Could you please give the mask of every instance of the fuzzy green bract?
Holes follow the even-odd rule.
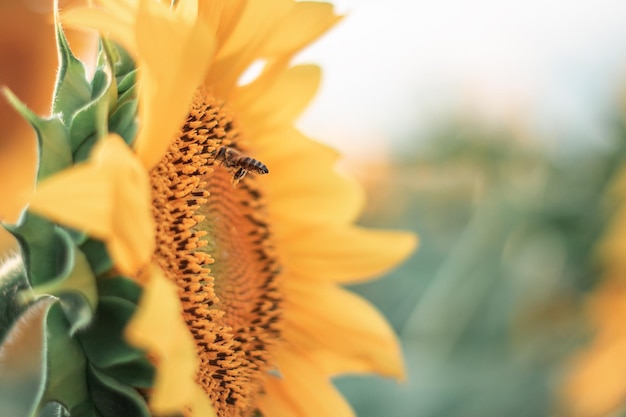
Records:
[[[18,240],[21,252],[19,258],[8,259],[0,269],[0,416],[33,417],[58,416],[85,417],[151,416],[141,391],[153,385],[154,369],[143,352],[128,345],[124,339],[123,331],[136,309],[142,289],[130,278],[114,275],[113,264],[103,243],[79,231],[66,228],[25,210],[17,224],[3,224]],[[136,70],[133,62],[125,52],[112,43],[102,39],[96,70],[89,81],[85,65],[72,54],[57,17],[56,27],[60,61],[51,117],[39,118],[5,88],[5,96],[17,111],[31,124],[37,135],[39,153],[37,182],[87,159],[97,141],[108,133],[117,133],[130,145],[137,130]]]

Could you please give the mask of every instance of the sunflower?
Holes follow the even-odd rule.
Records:
[[[369,230],[353,225],[364,203],[359,186],[333,169],[339,157],[335,151],[306,137],[293,124],[316,92],[321,71],[314,65],[291,65],[294,55],[340,20],[330,4],[286,0],[210,1],[182,0],[171,5],[147,0],[100,0],[96,7],[68,10],[62,15],[65,26],[94,28],[123,47],[123,51],[104,41],[104,60],[111,60],[109,77],[121,86],[137,77],[137,83],[94,111],[96,119],[109,108],[109,130],[102,121],[94,123],[95,137],[76,146],[81,165],[59,169],[42,180],[30,202],[29,210],[104,242],[117,271],[133,278],[144,289],[139,308],[125,332],[129,341],[146,350],[157,367],[157,379],[148,397],[155,413],[182,411],[202,416],[206,394],[219,417],[248,417],[258,411],[267,416],[349,416],[354,413],[329,380],[336,374],[373,372],[402,379],[404,373],[399,345],[389,325],[370,304],[340,286],[373,278],[404,259],[416,246],[415,236],[401,232]],[[132,136],[110,133],[111,119],[124,119],[120,109],[135,102],[125,92],[137,93],[139,130]],[[264,65],[260,76],[242,85],[241,76],[257,61]],[[124,51],[130,54],[138,71],[125,67]]]

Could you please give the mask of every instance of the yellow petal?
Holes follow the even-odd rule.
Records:
[[[285,339],[309,351],[329,350],[335,353],[337,359],[347,358],[341,370],[359,372],[374,372],[387,376],[404,378],[404,368],[399,343],[392,329],[379,312],[363,298],[332,284],[317,283],[312,285],[291,276],[284,284],[286,293],[284,319],[286,323],[284,333]]]
[[[294,235],[282,237],[289,245],[284,245],[283,253],[284,263],[298,273],[311,279],[346,283],[363,281],[377,276],[396,265],[409,256],[415,249],[417,242],[416,236],[410,233],[378,230],[373,230],[351,227],[339,227],[309,228],[302,230],[294,230]]]
[[[96,147],[93,154],[94,165],[96,169],[109,178],[112,183],[112,198],[109,203],[112,217],[110,223],[112,227],[110,236],[106,239],[111,255],[122,272],[132,275],[136,273],[138,269],[146,265],[154,252],[155,244],[155,227],[152,212],[152,205],[151,188],[147,173],[121,137],[114,135],[110,135],[99,143]]]
[[[242,73],[257,59],[262,59],[272,63],[278,60],[286,63],[290,61],[291,55],[314,39],[339,20],[332,12],[332,7],[326,4],[307,2],[294,2],[287,0],[273,0],[270,5],[266,0],[250,0],[246,2],[238,2],[223,10],[228,23],[233,30],[221,30],[227,26],[221,22],[217,36],[222,43],[217,51],[215,64],[205,79],[204,84],[212,87],[216,95],[232,101],[231,93],[234,89]],[[203,13],[204,21],[217,21],[219,7],[216,5]],[[284,110],[292,109],[293,113],[299,114],[302,110],[301,106],[280,102]],[[279,119],[284,116],[280,110],[277,115]],[[289,119],[295,116],[286,115]]]
[[[285,17],[294,6],[292,0],[273,0],[270,5],[266,0],[247,0],[242,10],[234,11],[239,14],[235,27],[216,53],[215,61],[210,71],[205,78],[204,85],[211,87],[216,96],[230,101],[230,95],[237,83],[241,75],[256,59],[260,57],[261,45],[278,22]]]
[[[141,0],[136,30],[138,52],[136,57],[141,60],[139,67],[141,71],[140,76],[140,119],[142,123],[135,145],[139,157],[148,169],[152,168],[162,157],[188,113],[193,94],[200,85],[208,67],[215,45],[214,38],[209,29],[202,23],[189,22],[182,19],[175,19],[173,13],[167,13],[155,3],[148,0]],[[164,55],[168,57],[167,62],[163,60]]]
[[[319,367],[313,362],[313,358],[307,357],[306,353],[294,350],[282,351],[278,356],[279,371],[284,378],[268,377],[264,386],[264,394],[258,399],[257,404],[263,415],[274,417],[318,417],[322,416],[345,417],[351,417],[355,416],[354,412],[346,401],[326,377],[319,371]]]
[[[242,55],[242,50],[246,50],[249,45],[253,44],[257,45],[280,20],[287,16],[293,7],[293,2],[290,0],[273,0],[269,2],[266,0],[248,0],[245,5],[238,20],[235,28],[225,44],[221,46],[217,56],[217,60],[232,55]]]
[[[302,228],[302,224],[312,224],[327,223],[340,225],[354,221],[363,207],[364,197],[362,190],[354,181],[337,173],[333,168],[339,156],[335,150],[307,138],[294,128],[290,127],[250,141],[250,149],[254,156],[265,163],[271,171],[260,183],[268,200],[268,209],[275,225],[274,232],[277,236],[289,232],[295,227]]]
[[[575,358],[570,366],[569,375],[563,386],[562,398],[564,406],[570,413],[566,415],[578,417],[594,417],[608,415],[622,404],[626,394],[626,378],[623,371],[626,367],[626,334],[623,329],[623,323],[626,316],[626,286],[621,268],[617,268],[615,275],[609,275],[595,293],[589,306],[590,310],[590,315],[595,331],[594,339],[586,349]]]
[[[274,229],[277,239],[282,240],[283,235],[288,235],[309,225],[324,224],[343,224],[353,221],[358,215],[363,207],[364,197],[362,190],[355,181],[345,177],[331,170],[310,171],[304,172],[300,168],[289,171],[285,165],[280,165],[271,174],[275,176],[288,175],[292,181],[269,181],[265,188],[270,203],[268,209],[272,218],[277,225]]]
[[[88,28],[97,30],[104,36],[113,38],[128,51],[133,51],[137,49],[135,38],[133,35],[133,20],[128,18],[133,14],[124,14],[114,15],[104,9],[96,9],[78,8],[65,11],[61,14],[63,26],[83,29]]]
[[[192,390],[192,397],[191,401],[189,405],[191,410],[191,416],[200,417],[216,417],[216,414],[214,410],[210,401],[205,392],[199,385],[195,384]]]
[[[275,126],[292,124],[295,119],[299,116],[314,96],[319,86],[321,73],[319,67],[312,65],[300,65],[285,69],[282,63],[278,63],[276,68],[270,68],[250,84],[238,89],[231,98],[234,107],[238,109],[238,116],[246,128],[246,132],[253,136]]]
[[[99,142],[94,149],[91,160],[86,163],[61,172],[43,181],[37,189],[30,203],[30,210],[65,225],[84,231],[97,238],[105,240],[111,255],[122,272],[133,275],[138,269],[147,264],[154,250],[154,238],[155,228],[152,216],[150,186],[147,174],[130,149],[118,135],[110,135]]]
[[[182,310],[176,285],[166,279],[158,267],[152,265],[149,280],[146,285],[137,311],[126,329],[126,336],[133,345],[148,351],[157,360],[157,375],[150,401],[151,409],[158,414],[174,414],[183,411],[184,407],[191,405],[202,407],[198,402],[195,378],[198,364],[194,341],[182,316]]]
[[[316,359],[315,360],[321,372],[329,377],[333,377],[341,375],[352,374],[368,374],[372,372],[371,367],[365,362],[359,358],[355,357],[349,357],[337,352],[326,349],[318,348],[307,352]]]
[[[216,0],[212,1],[203,1],[199,3],[198,18],[204,21],[209,28],[215,29],[216,40],[218,45],[225,45],[236,27],[239,20],[247,4],[246,0]]]
[[[262,56],[272,56],[289,55],[302,49],[341,20],[341,17],[334,14],[333,5],[327,3],[302,1],[295,3],[295,7],[291,11],[289,15],[280,21],[263,45]]]
[[[273,165],[288,163],[295,158],[309,157],[310,163],[306,165],[309,170],[321,169],[321,167],[327,167],[334,166],[339,159],[340,155],[337,150],[307,137],[298,130],[292,126],[287,126],[259,135],[254,135],[246,140],[246,148],[250,148],[254,153],[255,156]]]
[[[113,183],[108,175],[92,165],[83,164],[61,172],[47,179],[40,184],[31,200],[29,210],[59,223],[81,230],[98,239],[108,239],[112,233],[112,217]]]
[[[597,344],[577,360],[573,368],[573,373],[566,383],[564,391],[566,409],[570,410],[569,416],[580,417],[588,417],[609,416],[611,412],[621,406],[626,396],[626,379],[624,375],[624,369],[626,369],[626,336],[606,344]]]

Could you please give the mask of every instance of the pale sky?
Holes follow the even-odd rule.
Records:
[[[626,80],[626,0],[342,0],[333,2],[347,17],[334,29],[299,57],[300,61],[320,63],[324,70],[323,86],[317,98],[300,122],[300,126],[309,134],[351,153],[371,152],[414,131],[425,131],[447,108],[468,110],[493,123],[504,123],[513,116],[527,120],[546,137],[557,131],[571,131],[596,141],[602,141],[602,106],[608,106]]]

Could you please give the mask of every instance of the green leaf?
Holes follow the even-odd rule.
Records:
[[[38,142],[39,164],[37,178],[39,182],[51,175],[72,165],[72,155],[70,147],[68,143],[69,137],[68,131],[58,115],[48,119],[43,119],[36,115],[7,88],[1,90],[14,109],[26,119],[36,131]]]
[[[146,403],[142,396],[134,389],[117,381],[101,372],[92,366],[89,366],[88,372],[89,384],[89,388],[92,394],[98,412],[104,417],[151,417],[150,413]]]
[[[57,45],[60,60],[52,107],[55,114],[62,114],[63,121],[66,126],[70,126],[70,123],[76,111],[81,108],[90,101],[92,94],[92,89],[86,77],[86,73],[84,65],[75,57],[70,49],[59,20],[58,11],[55,9],[55,22]]]
[[[21,316],[11,329],[2,345],[0,345],[0,416],[29,416],[33,414],[43,393],[46,375],[45,359],[46,343],[45,325],[48,312],[56,300],[52,297],[45,297],[34,304]]]

